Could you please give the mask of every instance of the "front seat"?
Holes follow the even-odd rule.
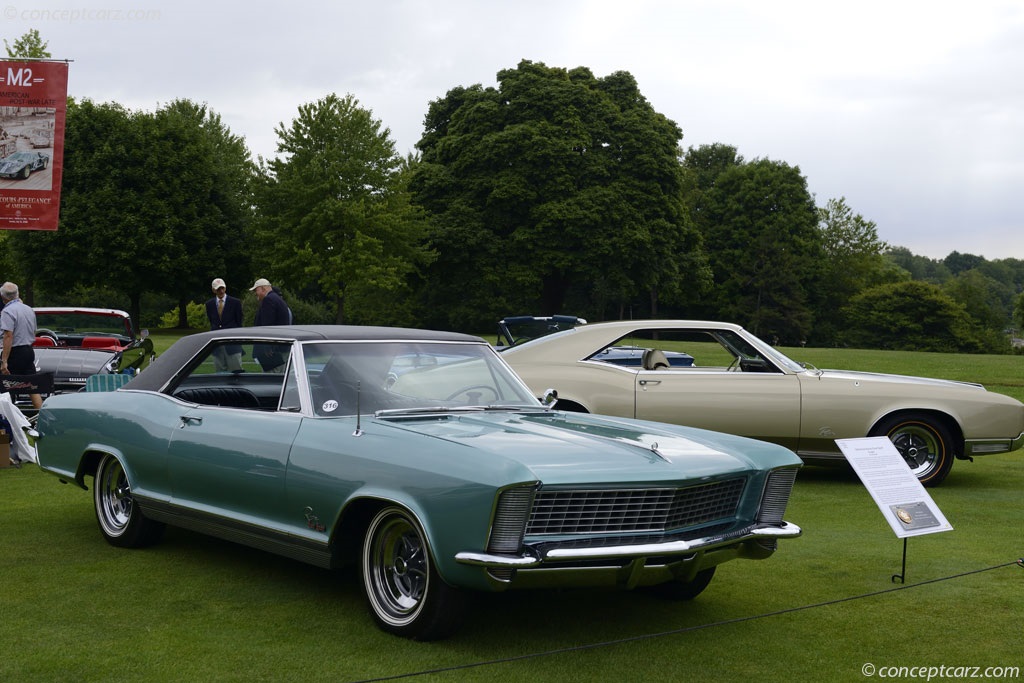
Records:
[[[641,362],[643,369],[648,370],[668,369],[670,366],[669,362],[663,351],[659,349],[645,349],[642,355]]]

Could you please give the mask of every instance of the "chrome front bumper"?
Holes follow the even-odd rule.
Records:
[[[979,439],[967,440],[965,444],[965,454],[968,456],[976,456],[1003,453],[1015,451],[1024,447],[1024,433],[1022,433],[1014,438],[990,439]]]
[[[490,554],[485,552],[467,551],[456,553],[455,558],[459,563],[493,569],[529,569],[554,566],[575,562],[591,562],[605,560],[618,563],[635,558],[685,556],[751,541],[770,541],[774,539],[799,537],[802,533],[802,528],[784,521],[782,525],[755,525],[736,532],[688,540],[669,541],[660,543],[617,545],[590,547],[569,547],[553,544],[549,547],[542,545],[538,547],[527,546],[527,552],[519,556]]]

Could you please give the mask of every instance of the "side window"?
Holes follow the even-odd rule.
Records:
[[[284,387],[279,408],[281,411],[292,412],[300,412],[301,408],[300,399],[300,394],[295,366],[295,364],[291,364],[287,373]]]
[[[258,410],[290,409],[284,406],[285,373],[292,348],[291,342],[241,343],[224,341],[212,344],[193,362],[168,393],[184,401],[201,405]],[[293,404],[298,408],[298,392],[295,388]]]

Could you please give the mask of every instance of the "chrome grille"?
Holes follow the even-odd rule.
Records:
[[[536,493],[526,535],[615,534],[642,532],[664,532],[710,522],[735,515],[745,483],[744,479],[739,478],[682,488],[649,488],[606,490],[541,490]]]
[[[785,512],[793,485],[798,472],[797,468],[788,468],[771,471],[767,479],[758,516],[758,522],[768,524],[782,524]]]

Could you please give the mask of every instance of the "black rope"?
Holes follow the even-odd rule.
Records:
[[[858,595],[845,597],[756,615],[741,617],[699,625],[599,642],[470,663],[368,679],[361,679],[353,683],[374,683],[455,671],[507,663],[574,652],[589,650],[698,631],[714,627],[729,625],[834,605],[877,596],[977,574],[1014,565],[1024,568],[1024,557],[1015,561],[989,567],[923,581],[915,584],[903,585]]]

